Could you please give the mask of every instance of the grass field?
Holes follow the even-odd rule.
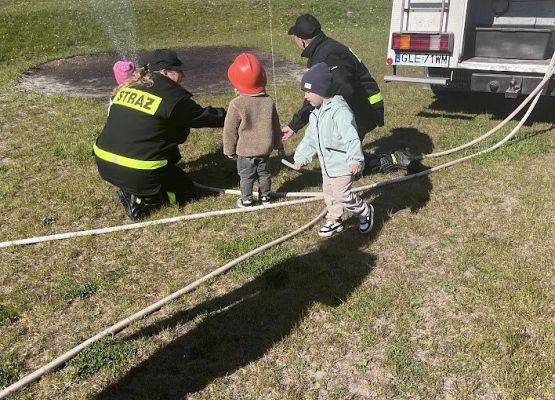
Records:
[[[377,227],[369,237],[360,237],[354,224],[334,240],[319,240],[314,229],[249,261],[112,338],[101,341],[56,372],[11,397],[17,399],[308,399],[551,399],[555,397],[554,151],[554,101],[542,101],[518,136],[499,151],[419,180],[366,194],[377,210]],[[230,260],[301,225],[320,212],[323,204],[314,204],[190,222],[62,242],[0,250],[0,388],[8,385],[108,326],[176,290]],[[112,189],[98,177],[90,149],[106,117],[106,106],[96,101],[20,92],[14,88],[19,73],[42,62],[73,55],[109,51],[112,45],[87,1],[40,0],[31,2],[2,0],[0,12],[0,241],[126,223]],[[437,101],[429,90],[402,84],[381,85],[386,100],[386,125],[366,137],[365,148],[384,152],[403,142],[423,153],[465,143],[495,125],[515,107],[513,103],[476,96],[446,101]],[[136,42],[141,49],[203,45],[253,46],[270,49],[267,2],[258,0],[134,0]],[[293,61],[303,62],[286,32],[298,14],[311,11],[320,19],[329,35],[353,47],[379,82],[387,71],[385,63],[390,7],[387,0],[281,0],[273,2],[275,51]],[[199,181],[217,187],[237,187],[234,165],[222,156],[220,129],[196,130],[182,147],[185,168]],[[317,189],[319,173],[296,174],[275,163],[274,190]],[[277,89],[281,122],[286,123],[303,99],[295,83]],[[181,210],[185,213],[234,207],[234,196],[205,196]],[[231,94],[197,99],[200,103],[226,106]],[[128,26],[131,15],[112,15],[108,22]],[[180,215],[176,208],[167,207],[151,218]],[[300,138],[298,134],[285,145],[291,155]],[[399,174],[364,177],[365,184]],[[101,8],[115,2],[97,0]]]

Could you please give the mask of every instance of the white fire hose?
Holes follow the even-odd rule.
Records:
[[[219,210],[185,215],[141,222],[110,227],[79,231],[56,234],[9,241],[4,242],[0,242],[0,248],[4,248],[13,246],[34,244],[78,237],[98,235],[122,231],[132,230],[157,225],[167,224],[182,221],[193,220],[217,216],[251,212],[287,206],[302,204],[315,201],[322,198],[322,194],[316,193],[317,196],[266,205],[262,205],[245,208],[239,208]],[[225,189],[213,189],[217,191]]]
[[[237,213],[257,211],[263,209],[279,207],[305,203],[313,201],[323,196],[321,192],[287,192],[285,193],[275,193],[276,197],[308,197],[312,199],[307,199],[278,203],[262,206],[258,206],[242,209],[232,209],[215,211],[167,218],[117,226],[78,231],[0,242],[0,249],[13,246],[26,245],[86,236],[98,235],[108,233],[137,229],[149,226],[173,223],[186,220],[190,220],[221,215],[226,215]],[[549,81],[553,73],[553,67],[555,63],[555,54],[547,71],[541,82],[511,115],[487,133],[472,141],[457,147],[443,151],[422,156],[422,158],[434,158],[454,153],[474,145],[484,140],[495,133],[528,104],[533,96],[539,96],[543,88]],[[201,184],[195,182],[195,186],[212,192],[236,195],[241,195],[239,190],[216,188]],[[365,188],[373,188],[399,182],[395,179],[362,187]],[[284,164],[291,168],[294,166],[286,160],[281,160]],[[433,172],[444,167],[441,166],[432,168]],[[410,176],[422,176],[421,172]],[[449,166],[454,164],[448,163]]]
[[[68,361],[80,352],[99,340],[107,336],[115,334],[123,330],[132,323],[157,311],[166,304],[192,291],[205,282],[229,270],[241,262],[251,257],[285,241],[299,234],[313,226],[326,214],[323,210],[319,215],[303,226],[277,239],[255,249],[237,258],[181,289],[169,295],[136,313],[122,320],[87,340],[30,374],[0,392],[0,399],[3,399],[10,394],[34,381]]]
[[[0,400],[19,389],[38,379],[47,373],[57,368],[94,343],[104,337],[120,332],[136,320],[143,318],[158,310],[166,304],[193,290],[206,281],[222,274],[248,258],[283,242],[303,232],[313,226],[326,214],[323,210],[319,215],[306,224],[290,233],[255,249],[237,258],[181,289],[121,321],[94,336],[6,388],[0,392]],[[136,229],[147,226],[201,218],[209,216],[222,215],[259,210],[289,205],[307,203],[321,199],[321,193],[311,193],[312,197],[304,199],[244,209],[223,210],[164,219],[95,230],[76,232],[58,235],[45,236],[41,238],[33,238],[0,243],[0,248],[24,244],[28,244],[79,236],[85,236],[122,230]],[[354,192],[363,192],[371,189],[405,181],[426,175],[468,160],[483,154],[493,151],[503,145],[514,136],[526,121],[535,107],[541,95],[541,90],[555,73],[555,53],[544,78],[538,86],[512,115],[523,109],[528,102],[533,98],[532,104],[515,128],[501,140],[488,148],[461,158],[448,162],[418,173],[376,183],[356,188]],[[483,140],[497,131],[501,127],[499,126],[486,134],[464,145],[438,153],[432,153],[427,157],[437,157],[455,152],[471,146]],[[214,189],[219,192],[229,193],[225,189]],[[500,125],[504,125],[508,122],[506,118]],[[294,196],[289,192],[289,197]],[[301,195],[307,196],[307,192]]]
[[[532,98],[542,91],[553,75],[552,69],[555,64],[555,52],[544,77],[540,83],[512,113],[504,119],[501,123],[485,134],[463,145],[439,152],[424,155],[420,158],[430,158],[439,157],[451,154],[472,146],[484,140],[494,134],[511,120],[532,100]]]

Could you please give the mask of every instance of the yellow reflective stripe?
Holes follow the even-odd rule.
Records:
[[[383,97],[381,93],[382,92],[379,92],[369,97],[368,99],[370,103],[371,104],[375,104],[381,101],[383,101]]]
[[[351,53],[356,57],[359,62],[362,62],[361,58],[350,48],[348,48]]]
[[[175,193],[170,192],[166,192],[170,203],[172,205],[177,205],[177,199]]]
[[[118,91],[114,97],[113,104],[117,104],[126,107],[151,115],[154,115],[158,109],[162,100],[162,98],[147,92],[136,89],[124,87]]]
[[[152,170],[161,168],[168,164],[167,160],[150,161],[146,161],[129,158],[112,153],[101,149],[95,144],[93,148],[95,155],[101,159],[113,163],[126,167],[134,169],[147,170]]]
[[[393,165],[397,165],[398,163],[397,159],[394,153],[392,153],[391,156],[393,164]]]

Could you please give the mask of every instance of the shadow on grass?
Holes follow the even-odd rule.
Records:
[[[185,169],[192,179],[197,182],[209,186],[230,189],[239,187],[239,177],[237,171],[237,166],[236,161],[228,158],[223,154],[223,148],[219,147],[217,150],[203,155],[197,159],[186,163],[182,163],[181,167]],[[272,176],[275,176],[278,170],[285,168],[282,164],[274,151],[271,156],[269,165]],[[199,191],[199,195],[204,196],[210,195],[210,192]]]
[[[223,153],[223,148],[220,146],[217,150],[204,154],[196,159],[186,162],[182,160],[179,165],[188,175],[191,180],[204,185],[220,188],[234,188],[238,186],[239,180],[236,167],[236,162],[227,158]],[[218,193],[196,188],[197,199],[208,197],[218,196]]]
[[[365,151],[370,151],[377,154],[384,153],[388,153],[394,151],[399,148],[407,145],[415,155],[419,156],[423,154],[431,153],[433,149],[433,143],[430,137],[426,134],[414,128],[394,128],[389,135],[382,137],[377,140],[367,143],[364,147]],[[370,137],[371,133],[366,137]]]
[[[483,114],[491,114],[493,120],[503,120],[519,106],[526,96],[521,96],[517,99],[507,99],[502,95],[495,95],[484,93],[462,93],[454,92],[452,93],[446,93],[436,97],[426,110],[420,112],[418,116],[429,118],[473,119],[476,115]],[[535,122],[551,122],[555,121],[553,110],[555,107],[555,98],[551,97],[543,96],[538,103],[534,111],[526,123],[527,127]],[[521,119],[527,108],[527,107],[514,118]],[[459,115],[463,113],[468,115]]]
[[[235,160],[228,159],[223,153],[223,147],[220,146],[217,150],[205,154],[194,160],[189,161],[182,166],[194,181],[211,186],[225,188],[237,186],[239,181],[237,173],[236,164]]]
[[[192,326],[187,332],[152,355],[98,395],[96,399],[181,399],[204,388],[217,378],[224,377],[257,360],[292,333],[303,321],[314,304],[322,303],[332,307],[340,306],[367,278],[375,266],[376,257],[364,250],[379,234],[386,223],[396,211],[407,208],[415,213],[427,203],[432,186],[426,177],[394,188],[384,188],[373,201],[376,209],[376,223],[371,235],[361,236],[354,225],[333,239],[320,241],[305,254],[288,258],[270,267],[258,277],[229,293],[167,318],[130,336],[126,340],[148,339],[161,332],[187,323]]]
[[[376,197],[371,201],[376,210],[376,214],[382,217],[376,220],[377,224],[385,224],[393,214],[404,209],[409,209],[413,214],[417,212],[426,205],[430,198],[430,194],[433,188],[429,176],[423,176],[407,182],[386,186],[371,191]],[[370,143],[365,146],[365,151],[369,150],[373,153],[388,153],[396,149],[406,146],[410,148],[412,153],[416,156],[431,153],[433,149],[433,143],[429,136],[414,128],[394,128],[390,134]],[[430,168],[418,162],[413,162],[409,167],[411,173],[419,172]],[[388,179],[387,174],[377,174],[376,177],[381,177],[381,179]],[[374,228],[379,231],[383,227],[378,225]]]
[[[275,345],[289,335],[302,321],[311,307],[318,302],[334,307],[339,306],[364,280],[375,266],[375,257],[360,250],[360,237],[354,238],[356,233],[348,232],[341,239],[323,242],[317,249],[305,255],[291,258],[277,264],[252,281],[226,295],[206,302],[161,322],[130,338],[147,337],[166,329],[195,320],[195,324],[190,331],[156,353],[131,371],[121,380],[107,389],[96,398],[100,399],[181,399],[202,389],[217,378],[226,376],[260,358]],[[337,253],[351,252],[348,265]]]
[[[215,187],[227,189],[238,189],[239,185],[239,177],[237,171],[236,161],[227,158],[223,153],[222,146],[218,150],[202,155],[197,159],[186,163],[182,163],[181,167],[188,173],[192,180],[205,185]],[[272,191],[301,191],[307,188],[321,185],[321,174],[319,169],[314,171],[305,171],[296,178],[290,181],[278,188],[272,182]],[[270,156],[270,161],[269,166],[272,177],[275,177],[280,170],[289,168],[282,164],[278,156],[273,152]],[[218,194],[202,190],[198,190],[198,197],[216,196]],[[255,191],[258,186],[255,182]]]

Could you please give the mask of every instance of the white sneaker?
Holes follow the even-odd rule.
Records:
[[[330,237],[337,233],[338,233],[344,230],[344,227],[342,223],[342,219],[338,219],[337,221],[333,221],[329,220],[322,226],[318,232],[319,237]]]
[[[239,198],[236,203],[238,208],[243,208],[252,207],[254,204],[252,200],[244,200],[241,198]]]
[[[372,230],[374,219],[374,207],[370,204],[368,204],[369,210],[370,211],[368,215],[363,217],[359,217],[359,231],[364,234],[368,233]]]
[[[261,195],[260,200],[262,204],[263,205],[267,205],[271,204],[271,200],[270,196],[262,196]]]

